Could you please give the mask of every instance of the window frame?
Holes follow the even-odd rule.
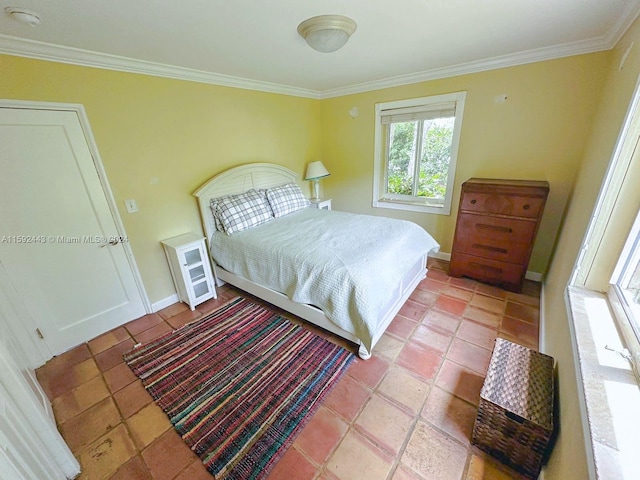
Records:
[[[389,102],[375,104],[374,162],[373,189],[373,207],[412,211],[446,215],[450,215],[452,202],[455,177],[466,95],[465,91]],[[401,109],[415,109],[422,111],[440,110],[443,104],[454,104],[455,116],[450,157],[448,171],[445,197],[441,202],[431,199],[427,200],[413,196],[411,200],[407,196],[389,195],[386,192],[388,174],[387,159],[389,145],[388,140],[389,135],[383,125],[383,118],[390,110]]]

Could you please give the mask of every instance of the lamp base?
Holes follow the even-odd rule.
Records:
[[[315,179],[316,180],[312,180],[313,191],[313,195],[314,195],[312,199],[314,200],[318,200],[320,199],[319,192],[319,180]]]

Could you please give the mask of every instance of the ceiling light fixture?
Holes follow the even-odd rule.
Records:
[[[311,48],[324,53],[334,52],[344,46],[349,38],[355,31],[357,27],[356,23],[349,18],[339,15],[322,15],[310,18],[300,23],[297,29],[298,33],[304,38]]]
[[[21,23],[27,24],[28,26],[32,27],[40,23],[40,15],[32,11],[21,8],[15,7],[6,7],[5,12],[8,16]]]

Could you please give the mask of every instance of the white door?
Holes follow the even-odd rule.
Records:
[[[110,207],[108,186],[102,184],[98,173],[99,163],[94,163],[88,125],[83,128],[78,111],[13,108],[0,106],[0,260],[52,356],[60,353],[128,321],[145,314],[145,303],[126,241],[123,231]]]

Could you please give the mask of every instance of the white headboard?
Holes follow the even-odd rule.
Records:
[[[210,206],[210,199],[222,196],[243,193],[252,189],[265,189],[290,183],[300,183],[301,177],[290,169],[276,164],[266,163],[251,163],[232,168],[214,176],[192,194],[197,197],[202,220],[208,242],[215,231],[215,225]]]

